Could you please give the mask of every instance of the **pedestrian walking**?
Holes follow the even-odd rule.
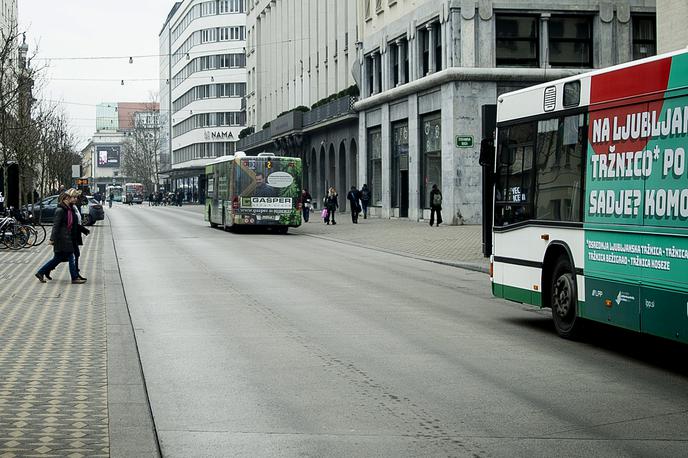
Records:
[[[0,191],[0,214],[3,214],[4,212],[4,204],[5,198],[2,191]]]
[[[330,187],[327,195],[324,200],[325,207],[328,211],[327,215],[326,224],[330,225],[330,220],[334,226],[337,224],[335,220],[335,214],[338,207],[338,195],[334,187]]]
[[[108,197],[109,204],[109,208],[112,208],[113,203],[114,199],[114,195],[111,191]]]
[[[307,189],[303,189],[300,197],[302,210],[303,219],[306,223],[309,221],[310,209],[312,198],[310,194]]]
[[[438,188],[437,184],[433,184],[432,189],[430,193],[430,204],[431,212],[429,225],[433,226],[435,219],[435,213],[436,215],[436,223],[438,228],[442,221],[442,216],[441,212],[442,208],[442,193]]]
[[[55,212],[54,222],[49,241],[49,244],[53,246],[54,257],[41,267],[35,275],[41,283],[45,283],[47,279],[51,280],[50,273],[54,269],[62,262],[68,262],[72,283],[77,284],[86,283],[85,279],[80,278],[76,267],[74,253],[74,242],[78,230],[78,226],[72,205],[76,204],[77,197],[72,196],[65,192],[59,196],[59,204]]]
[[[367,184],[364,184],[360,192],[360,198],[364,219],[367,219],[368,211],[368,207],[370,202],[371,196],[370,190]]]
[[[73,241],[74,249],[74,257],[76,270],[79,278],[85,281],[87,278],[82,277],[80,273],[79,261],[80,257],[80,250],[79,246],[83,246],[83,242],[82,235],[89,235],[91,231],[82,225],[82,217],[79,204],[73,204],[72,207],[77,221],[76,221],[78,230]],[[81,202],[82,197],[81,192],[70,188],[66,193],[72,197],[76,196],[77,202]]]
[[[355,186],[351,186],[350,190],[347,195],[347,200],[349,201],[352,220],[352,224],[358,224],[358,219],[359,213],[361,212],[360,199],[360,191],[357,190]]]

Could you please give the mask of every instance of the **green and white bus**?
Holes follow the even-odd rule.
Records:
[[[247,156],[241,151],[232,156],[221,157],[206,166],[207,192],[205,218],[212,227],[222,226],[227,231],[239,226],[249,226],[270,228],[285,234],[289,227],[298,227],[301,223],[301,206],[300,197],[302,178],[302,164],[300,158],[286,157],[278,157],[272,154],[262,153],[257,156]]]
[[[494,296],[551,309],[556,330],[563,337],[573,337],[587,319],[682,342],[688,342],[688,124],[688,52],[683,51],[654,57],[555,81],[502,95],[498,98],[495,166],[493,246],[491,260],[491,279]]]

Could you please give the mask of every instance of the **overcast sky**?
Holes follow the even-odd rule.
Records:
[[[84,146],[95,130],[95,105],[102,102],[147,102],[159,92],[159,57],[135,57],[159,54],[158,34],[173,4],[174,0],[121,0],[113,1],[91,0],[19,0],[20,31],[27,31],[27,42],[31,49],[30,53],[37,51],[36,59],[32,63],[32,67],[44,67],[45,86],[35,97],[59,101],[69,119],[79,147]],[[119,59],[104,59],[97,57],[123,56]],[[134,56],[133,64],[129,64],[129,56]],[[65,59],[76,57],[89,59]],[[121,85],[122,78],[126,84]]]

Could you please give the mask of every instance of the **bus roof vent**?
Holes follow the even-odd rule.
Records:
[[[238,151],[234,153],[234,157],[246,157],[246,153],[242,151]]]
[[[554,110],[556,106],[556,86],[550,86],[545,89],[544,94],[544,111],[549,112]]]
[[[263,152],[258,154],[258,157],[275,157],[275,154],[273,153]]]

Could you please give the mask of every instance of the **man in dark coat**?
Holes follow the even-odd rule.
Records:
[[[50,237],[49,244],[53,246],[54,254],[53,258],[41,267],[35,275],[42,283],[46,283],[46,278],[51,280],[50,273],[58,265],[63,262],[68,262],[72,283],[77,284],[85,283],[86,280],[80,278],[76,267],[74,253],[74,240],[76,240],[78,231],[78,222],[72,206],[77,203],[78,197],[69,194],[66,192],[59,196],[59,204],[55,212],[55,216],[53,226]]]
[[[357,224],[359,214],[361,210],[360,203],[360,193],[355,186],[351,186],[349,193],[347,195],[347,200],[349,200],[351,214],[353,224]]]

